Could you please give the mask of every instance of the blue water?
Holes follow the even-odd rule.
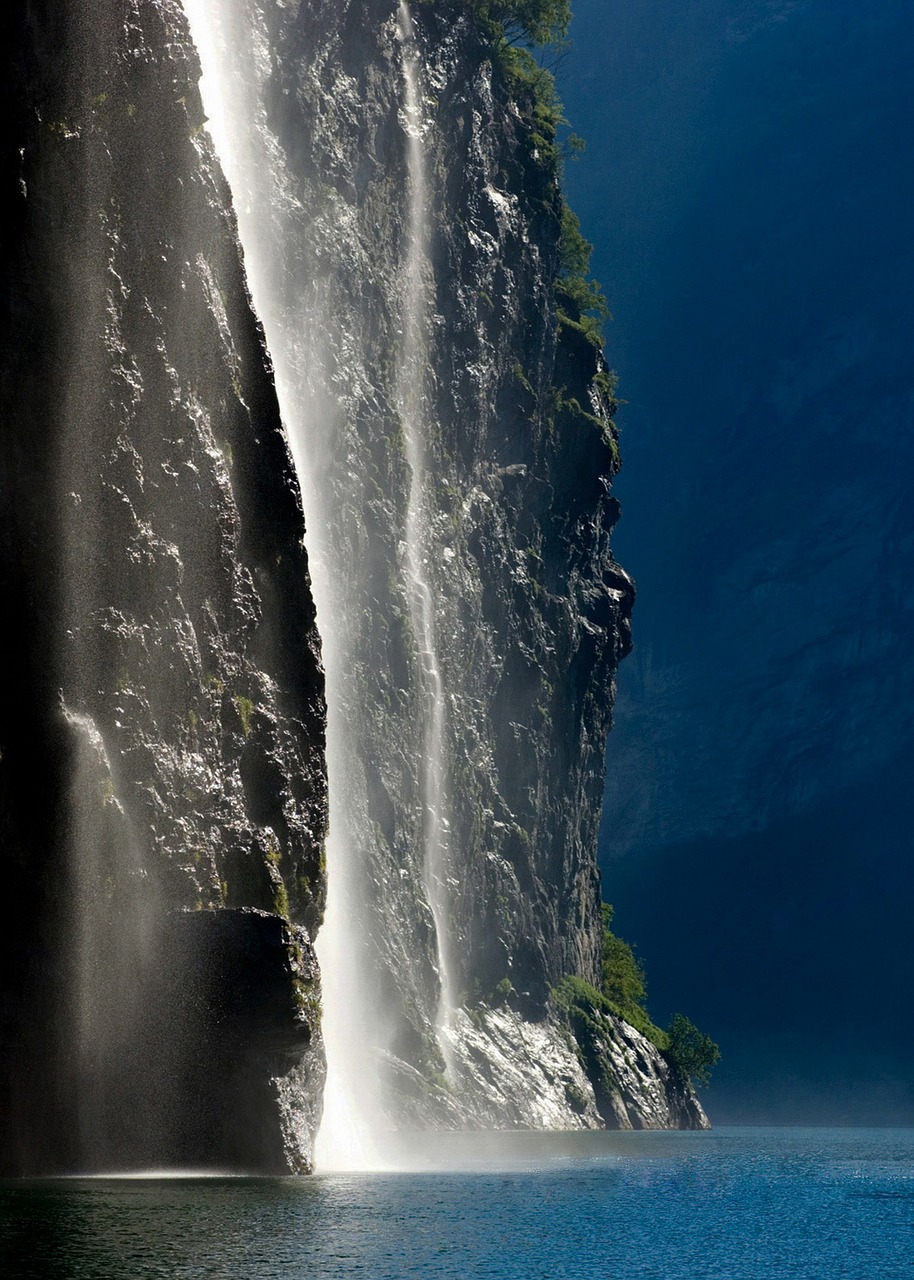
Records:
[[[446,1160],[448,1169],[276,1180],[225,1178],[102,1179],[0,1184],[0,1275],[18,1280],[144,1280],[148,1277],[309,1280],[363,1277],[367,1280],[641,1280],[768,1280],[799,1276],[809,1280],[880,1280],[914,1276],[914,1130],[722,1129],[715,1132],[526,1136],[500,1144],[469,1137],[439,1138],[416,1161]]]

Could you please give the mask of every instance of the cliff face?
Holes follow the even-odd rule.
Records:
[[[183,8],[174,0],[23,3],[11,9],[4,200],[14,231],[7,258],[11,301],[4,360],[2,596],[22,625],[3,639],[16,686],[0,709],[4,897],[4,1082],[13,1100],[0,1132],[4,1167],[16,1171],[175,1163],[269,1170],[307,1170],[322,1083],[318,977],[309,939],[324,913],[324,690],[297,488],[279,419],[273,368],[306,502],[330,698],[331,856],[348,914],[343,959],[325,977],[343,986],[350,1056],[387,1123],[562,1127],[701,1122],[659,1058],[608,1019],[593,1080],[549,993],[565,974],[598,980],[601,919],[595,844],[615,671],[628,646],[632,586],[610,552],[617,450],[603,359],[575,324],[556,320],[562,205],[551,150],[535,137],[533,93],[496,62],[462,5],[399,7],[388,0],[185,6],[230,75],[212,130],[229,133],[232,198],[211,153]],[[232,203],[274,367],[248,300]]]
[[[581,1076],[576,1057],[550,1013],[549,986],[570,972],[596,980],[601,930],[595,844],[615,670],[628,645],[631,584],[610,553],[616,449],[601,357],[576,329],[557,325],[554,286],[560,267],[561,202],[554,164],[534,140],[532,95],[497,66],[463,6],[416,5],[411,14],[390,0],[314,3],[297,6],[211,6],[207,12],[230,88],[232,148],[242,156],[231,177],[258,301],[281,382],[300,416],[293,438],[306,491],[323,518],[312,518],[312,550],[328,588],[330,702],[343,743],[346,801],[331,823],[350,867],[350,907],[358,917],[360,1056],[376,1049],[385,1110],[397,1121],[536,1124],[599,1123],[592,1101],[576,1110],[561,1080]],[[515,1071],[500,1069],[513,1034]],[[523,1048],[530,1027],[540,1039],[535,1056]],[[421,451],[409,442],[418,424]]]
[[[309,937],[323,910],[322,840],[326,820],[323,685],[298,496],[260,331],[250,309],[228,192],[211,152],[196,86],[199,72],[179,3],[87,0],[78,4],[14,3],[5,14],[3,211],[7,229],[3,365],[3,519],[0,561],[8,693],[0,710],[3,913],[3,1094],[0,1165],[14,1171],[181,1161],[267,1168],[307,1167],[323,1075],[315,1011],[318,988]],[[218,993],[220,984],[273,990],[274,1025]],[[290,1070],[302,1086],[294,1107],[281,1097]]]
[[[914,34],[911,9],[899,0],[879,0],[872,5],[704,0],[687,14],[675,3],[629,5],[618,29],[608,32],[598,0],[578,7],[583,74],[568,91],[569,108],[593,121],[600,158],[592,174],[568,174],[573,199],[597,241],[601,268],[613,282],[618,352],[630,398],[624,534],[639,588],[640,643],[626,668],[608,778],[608,857],[744,835],[838,801],[842,793],[893,767],[901,743],[909,752],[911,512],[905,494],[911,461],[909,332],[914,261],[903,211],[911,201],[914,171],[903,140],[913,124],[903,56]],[[608,109],[602,90],[607,74],[619,79],[621,109]]]

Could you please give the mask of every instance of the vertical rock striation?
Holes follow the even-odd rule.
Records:
[[[203,125],[197,65],[180,5],[170,0],[13,1],[4,14],[3,216],[6,229],[0,575],[8,694],[0,707],[0,857],[3,863],[0,1168],[15,1172],[179,1161],[278,1170],[307,1167],[322,1082],[316,976],[309,935],[322,918],[325,813],[323,679],[304,549],[302,513],[261,333],[250,308],[230,200]],[[237,993],[270,988],[275,1018],[253,1013]],[[224,1050],[242,1037],[247,1065]],[[231,972],[232,1000],[212,994]]]

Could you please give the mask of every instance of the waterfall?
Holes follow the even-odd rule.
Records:
[[[289,267],[286,254],[294,256],[306,218],[280,148],[267,122],[263,96],[270,67],[267,33],[253,7],[240,0],[184,0],[184,7],[202,64],[201,94],[217,153],[232,191],[253,305],[263,324],[273,364],[280,409],[289,437],[305,509],[312,588],[323,646],[328,712],[326,748],[329,792],[328,903],[316,944],[322,972],[324,1033],[328,1074],[316,1159],[323,1169],[369,1168],[379,1164],[373,1137],[382,1109],[372,1052],[384,1043],[383,1012],[370,1000],[364,980],[363,908],[359,876],[361,814],[351,775],[357,729],[347,696],[345,614],[346,570],[333,539],[324,470],[331,447],[322,432],[333,419],[332,409],[318,401],[311,373],[323,363],[321,321],[293,291],[297,272]]]
[[[67,1046],[74,1075],[75,1161],[84,1170],[119,1168],[125,1147],[133,1158],[157,1152],[153,1133],[161,1140],[159,1151],[172,1139],[171,1092],[160,1069],[166,1059],[173,1069],[181,1051],[180,1036],[160,1039],[154,1064],[149,1062],[150,1030],[157,1018],[156,961],[160,956],[158,902],[144,877],[123,814],[115,799],[109,760],[102,737],[91,715],[63,709],[72,734],[75,767],[71,786],[69,838],[72,851],[66,888],[73,906],[69,941],[73,1006]],[[81,652],[82,666],[92,670],[91,659]],[[91,802],[104,796],[101,812]],[[145,1070],[138,1063],[145,1056]]]
[[[326,185],[309,188],[290,164],[275,74],[275,33],[266,10],[239,0],[184,0],[202,67],[201,93],[216,149],[232,191],[253,303],[264,327],[304,503],[313,592],[323,646],[328,710],[327,755],[329,790],[328,905],[316,943],[323,974],[328,1079],[317,1155],[322,1167],[364,1167],[378,1162],[374,1135],[386,1122],[384,1074],[415,1051],[396,1037],[407,1019],[420,1018],[450,1075],[449,1017],[455,1003],[449,900],[445,694],[438,654],[429,480],[431,279],[428,179],[417,46],[410,12],[403,3],[385,35],[404,146],[394,145],[382,168],[391,201],[402,199],[405,216],[382,296],[396,340],[381,353],[390,359],[385,408],[392,433],[383,530],[370,533],[359,413],[380,411],[355,404],[360,370],[371,359],[371,301],[345,295],[351,279],[331,255],[337,241],[351,232],[353,211]],[[382,567],[393,612],[401,608],[412,641],[402,640],[409,665],[399,688],[415,723],[408,757],[398,752],[387,716],[403,717],[386,706],[369,672],[378,662],[371,635],[372,617],[387,625],[387,606],[378,603],[376,577]],[[388,768],[397,770],[394,837],[380,835],[370,801]],[[345,322],[339,311],[346,296],[353,311]]]
[[[439,1042],[446,1065],[453,1074],[453,1061],[447,1031],[455,1000],[449,922],[447,784],[445,764],[445,692],[438,658],[433,574],[428,533],[430,517],[425,439],[430,427],[426,387],[429,363],[429,243],[428,188],[421,108],[419,64],[412,21],[406,0],[400,0],[398,34],[403,49],[404,111],[407,140],[408,199],[407,248],[403,279],[402,347],[399,353],[396,392],[410,477],[405,534],[405,570],[413,632],[419,652],[425,706],[421,740],[420,779],[423,885],[434,918],[440,986],[437,1026]]]
[[[35,686],[6,709],[3,732],[26,743],[2,778],[49,777],[35,821],[23,787],[8,784],[21,848],[13,904],[34,894],[20,926],[10,906],[4,951],[24,973],[13,1014],[31,1022],[26,1063],[0,1064],[29,1106],[8,1132],[40,1135],[48,1168],[192,1166],[308,1171],[329,1067],[316,1160],[323,1169],[376,1167],[386,1131],[580,1120],[580,1069],[551,1014],[550,985],[567,973],[595,974],[600,924],[593,847],[611,678],[626,644],[629,592],[609,553],[615,449],[601,358],[555,315],[554,278],[559,209],[552,154],[539,156],[528,94],[514,104],[474,15],[396,0],[196,0],[132,6],[92,0],[93,23],[55,10],[66,42],[22,16],[12,86],[21,169],[14,266],[24,322],[11,339],[17,397],[10,434],[14,574],[8,594],[28,610],[12,665]]]

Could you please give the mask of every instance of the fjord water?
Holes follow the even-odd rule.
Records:
[[[914,1130],[723,1129],[711,1132],[435,1135],[434,1148],[412,1154],[412,1169],[395,1173],[329,1174],[296,1180],[226,1178],[85,1180],[0,1185],[0,1274],[14,1276],[145,1280],[149,1277],[243,1277],[247,1280],[364,1277],[370,1280],[468,1280],[569,1280],[587,1277],[663,1280],[759,1280],[777,1277],[882,1280],[910,1275],[910,1249],[914,1218]]]

